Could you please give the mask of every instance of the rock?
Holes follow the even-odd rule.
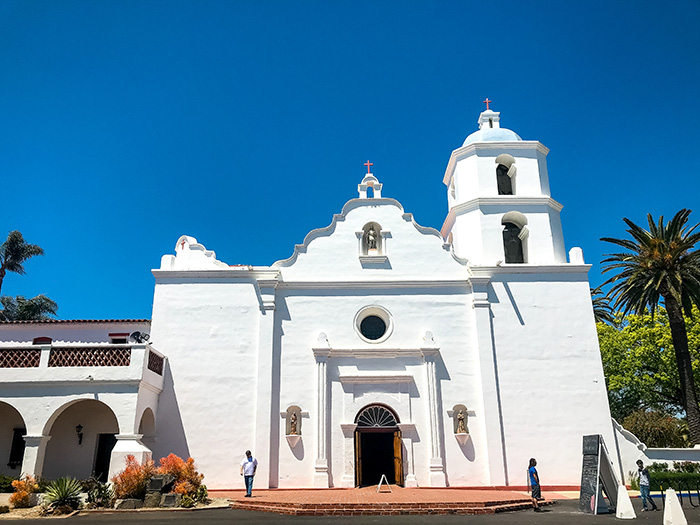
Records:
[[[150,492],[146,494],[145,499],[143,503],[143,507],[150,508],[159,507],[161,502],[161,496],[160,492]]]
[[[139,499],[119,499],[115,501],[114,509],[119,510],[131,510],[141,508],[143,507],[143,501]]]
[[[162,474],[160,475],[156,475],[149,480],[148,492],[156,492],[165,493],[170,492],[174,483],[175,479],[172,475],[168,474]]]
[[[161,500],[160,507],[179,507],[181,503],[182,495],[174,493],[168,494],[163,494]]]

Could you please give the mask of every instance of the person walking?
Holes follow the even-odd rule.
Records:
[[[246,493],[245,497],[252,497],[252,489],[254,476],[257,468],[258,462],[252,455],[250,449],[245,452],[246,457],[241,461],[241,468],[240,470],[241,476],[244,476],[245,485],[246,489]]]
[[[650,475],[648,469],[644,467],[642,460],[638,460],[637,462],[639,478],[640,496],[643,505],[642,512],[648,511],[647,504],[647,499],[652,506],[652,510],[657,511],[658,508],[650,495]]]
[[[541,490],[539,478],[536,468],[537,463],[535,458],[530,458],[529,463],[528,471],[531,490],[531,495],[534,512],[541,512],[538,501],[541,497]]]

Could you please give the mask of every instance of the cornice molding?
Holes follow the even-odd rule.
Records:
[[[480,197],[454,205],[450,209],[441,229],[441,235],[446,238],[453,226],[457,216],[469,212],[490,207],[503,206],[507,206],[516,211],[522,206],[544,206],[560,213],[564,206],[549,196],[498,196],[496,197]]]
[[[581,264],[562,263],[560,264],[540,265],[520,264],[503,264],[499,266],[471,266],[470,269],[475,278],[490,278],[494,275],[505,274],[555,274],[559,273],[572,274],[578,273],[583,274],[587,274],[592,265],[588,264],[579,265]]]
[[[443,180],[444,184],[448,186],[457,162],[463,159],[476,154],[479,150],[495,150],[499,152],[506,152],[506,150],[535,150],[547,156],[550,150],[538,141],[514,141],[510,142],[475,142],[457,149],[453,151],[450,157]]]
[[[374,374],[372,375],[343,375],[339,376],[339,381],[343,384],[383,384],[392,383],[396,384],[401,383],[410,383],[414,382],[414,377],[409,374]]]
[[[375,280],[353,281],[280,281],[278,287],[281,289],[327,289],[331,287],[338,289],[360,289],[364,290],[372,288],[394,289],[401,288],[413,288],[417,287],[428,288],[444,288],[460,286],[466,286],[469,275],[465,271],[465,275],[463,279],[440,280]]]
[[[280,272],[278,269],[272,269],[268,267],[231,267],[227,269],[201,270],[167,270],[153,269],[152,273],[156,279],[156,281],[166,279],[223,279],[232,281],[242,279],[267,281],[278,280]]]

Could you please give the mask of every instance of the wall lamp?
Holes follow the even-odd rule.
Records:
[[[78,445],[82,445],[83,438],[83,434],[82,429],[83,431],[83,426],[79,424],[75,427],[75,428],[78,438]]]

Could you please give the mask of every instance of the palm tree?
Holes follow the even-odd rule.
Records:
[[[4,307],[0,312],[0,321],[47,320],[56,315],[57,305],[55,302],[44,295],[39,295],[28,300],[21,296],[12,297],[10,296],[0,296],[0,303]]]
[[[627,252],[610,254],[603,261],[603,273],[614,270],[621,270],[603,284],[613,284],[608,296],[615,299],[614,308],[622,307],[624,314],[632,312],[642,315],[647,307],[653,315],[657,306],[662,298],[667,311],[691,440],[695,444],[700,443],[700,409],[692,369],[692,362],[688,347],[688,339],[683,314],[691,316],[693,303],[700,305],[700,250],[693,251],[694,245],[700,241],[700,232],[695,232],[698,225],[689,228],[686,224],[692,210],[682,209],[665,225],[662,215],[657,223],[648,215],[649,232],[626,218],[623,219],[633,240],[609,238],[600,239],[620,246]]]
[[[592,287],[590,291],[593,307],[595,322],[598,323],[603,322],[611,324],[615,323],[615,319],[612,307],[610,306],[608,297],[604,295],[600,286],[594,289]]]
[[[18,231],[11,231],[5,241],[0,247],[0,292],[1,290],[3,281],[7,271],[15,272],[23,276],[26,272],[22,264],[28,259],[34,256],[44,254],[44,250],[37,245],[29,244],[24,241],[22,234]]]

